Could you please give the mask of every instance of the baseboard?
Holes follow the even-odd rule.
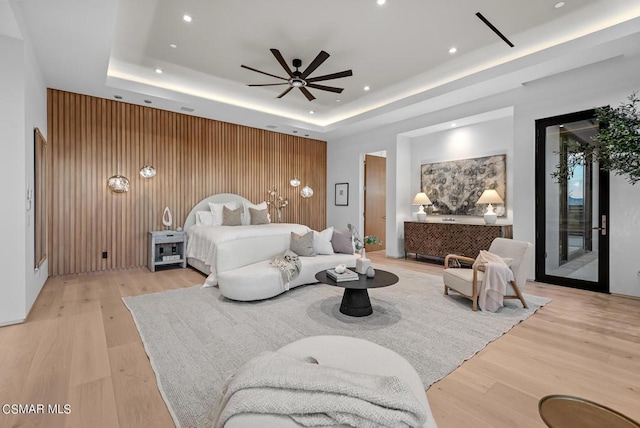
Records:
[[[10,321],[8,321],[0,323],[0,327],[3,327],[11,325],[20,324],[24,323],[26,321],[26,317],[25,319]]]

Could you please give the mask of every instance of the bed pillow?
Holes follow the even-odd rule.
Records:
[[[290,250],[295,253],[299,256],[307,256],[305,257],[315,256],[313,244],[313,239],[314,235],[313,231],[309,231],[303,235],[299,235],[291,231]]]
[[[334,229],[332,235],[331,242],[333,249],[334,253],[354,254],[354,251],[352,237],[352,233],[348,230],[338,230]]]
[[[268,207],[266,201],[259,204],[253,204],[247,201],[243,201],[244,212],[243,217],[243,224],[246,225],[254,224],[251,219],[251,214],[248,208],[252,208],[255,210],[267,210]],[[261,223],[254,223],[257,224],[263,224]]]
[[[197,211],[196,214],[196,225],[213,225],[214,223],[213,215],[211,211]]]
[[[243,209],[242,207],[232,210],[223,205],[223,218],[222,225],[229,226],[238,226],[242,225],[242,217]]]
[[[329,255],[334,254],[333,246],[331,242],[333,235],[333,226],[320,232],[314,231],[313,245],[315,253],[323,255]]]
[[[262,210],[257,210],[250,207],[249,208],[249,216],[251,219],[251,224],[269,224],[269,215],[267,212],[266,208]]]
[[[223,224],[223,207],[226,207],[232,210],[238,208],[238,203],[234,201],[223,203],[213,203],[209,202],[209,206],[213,217],[213,226],[219,226]]]

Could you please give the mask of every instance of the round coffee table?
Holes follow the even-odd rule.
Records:
[[[342,301],[340,308],[340,312],[346,315],[357,317],[370,316],[373,312],[367,289],[372,288],[377,288],[389,286],[398,282],[399,278],[394,274],[383,270],[375,269],[376,274],[373,278],[369,278],[365,275],[359,274],[359,280],[337,282],[327,275],[326,270],[316,273],[315,278],[320,282],[334,286],[345,288]]]
[[[572,427],[593,428],[607,427],[608,428],[639,428],[640,424],[624,415],[614,410],[595,402],[577,397],[565,395],[550,395],[542,398],[539,402],[539,412],[541,417],[547,426],[551,428],[568,428]]]

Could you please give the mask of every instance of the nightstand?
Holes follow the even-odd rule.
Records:
[[[157,266],[174,265],[179,265],[184,269],[186,266],[186,232],[182,231],[165,230],[163,231],[154,231],[148,232],[148,267],[151,272],[155,272]]]

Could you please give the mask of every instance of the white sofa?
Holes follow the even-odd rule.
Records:
[[[232,300],[245,301],[261,300],[273,297],[286,291],[281,275],[279,270],[270,265],[269,260],[265,260],[235,269],[218,273],[218,286],[224,296]],[[315,274],[320,271],[334,267],[339,264],[344,264],[350,267],[355,267],[359,255],[338,253],[330,255],[318,255],[310,257],[300,257],[302,267],[299,276],[288,284],[289,289],[302,285],[316,283]]]

